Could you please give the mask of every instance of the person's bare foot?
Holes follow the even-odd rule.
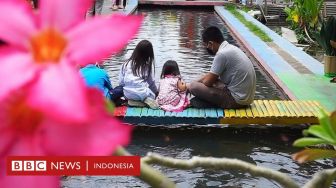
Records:
[[[114,5],[110,8],[115,11],[116,10],[118,10],[118,6],[116,5]]]

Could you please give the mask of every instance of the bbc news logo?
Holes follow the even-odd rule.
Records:
[[[11,170],[14,171],[47,171],[47,161],[11,161],[12,165],[11,166]]]
[[[79,156],[81,157],[54,157],[28,156],[24,157],[20,156],[12,156],[7,158],[7,175],[13,176],[18,175],[49,175],[53,176],[58,175],[122,175],[140,176],[140,156],[101,156],[95,157],[91,156],[87,157]]]

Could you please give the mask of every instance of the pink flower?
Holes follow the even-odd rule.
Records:
[[[63,156],[70,155],[82,155],[86,156],[93,155],[112,155],[117,146],[129,144],[131,127],[122,124],[108,114],[105,109],[104,103],[104,99],[100,92],[94,89],[87,89],[89,98],[87,99],[90,106],[89,113],[90,119],[85,123],[65,123],[49,117],[42,112],[33,108],[26,103],[22,93],[17,93],[13,95],[4,102],[0,103],[0,137],[0,187],[59,187],[59,177],[40,177],[36,176],[28,177],[23,177],[5,176],[5,160],[6,156],[36,156],[51,155],[55,156],[59,155]]]
[[[72,120],[85,121],[89,110],[88,104],[85,99],[84,85],[81,80],[76,69],[77,65],[85,65],[102,59],[120,50],[137,31],[143,18],[134,16],[130,16],[114,15],[110,17],[95,17],[84,22],[85,14],[91,4],[91,0],[40,0],[39,9],[35,13],[24,0],[1,0],[0,5],[0,39],[4,41],[9,45],[0,51],[0,101],[7,97],[14,91],[21,90],[19,89],[28,84],[32,87],[26,90],[26,99],[28,104],[36,109],[43,111],[49,115],[65,121]]]

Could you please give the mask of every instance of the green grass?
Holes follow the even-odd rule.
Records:
[[[245,25],[248,29],[262,40],[265,42],[272,42],[272,39],[263,31],[257,26],[253,23],[249,21],[247,21],[243,15],[239,12],[237,10],[235,6],[233,5],[227,5],[226,8],[229,12],[235,16],[239,21]]]
[[[242,6],[241,9],[241,10],[245,12],[249,12],[251,9],[252,11],[252,9],[246,6]]]

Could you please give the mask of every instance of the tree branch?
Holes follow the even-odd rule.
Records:
[[[316,44],[316,43],[310,36],[306,26],[304,26],[304,31],[308,39],[308,42],[312,44]]]
[[[173,188],[177,186],[169,179],[158,171],[154,169],[145,163],[142,162],[142,159],[141,162],[141,174],[138,178],[150,185],[151,187],[168,188]],[[114,155],[119,156],[130,156],[131,154],[127,152],[124,148],[120,147],[118,147],[114,154]]]
[[[299,185],[294,182],[290,177],[282,173],[266,168],[257,166],[253,164],[249,163],[236,159],[219,158],[207,157],[197,157],[195,156],[188,160],[184,160],[161,156],[162,155],[152,153],[148,153],[147,156],[142,158],[142,162],[149,164],[156,164],[172,168],[181,169],[192,169],[198,167],[208,168],[212,169],[231,170],[238,170],[249,173],[252,175],[274,180],[280,184],[284,187],[289,188],[299,188]]]
[[[305,184],[303,188],[317,188],[315,187],[324,188],[329,188],[332,183],[336,178],[336,168],[332,169],[324,170],[323,171],[316,173],[312,179],[308,182]]]

